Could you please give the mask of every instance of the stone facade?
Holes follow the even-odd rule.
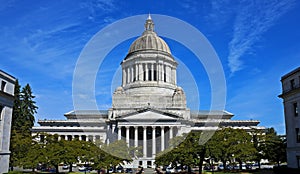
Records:
[[[288,167],[295,168],[300,168],[300,115],[299,111],[300,103],[300,67],[298,67],[298,68],[285,75],[281,78],[282,86],[282,92],[283,93],[278,96],[283,99],[286,129],[287,145],[287,157]]]
[[[116,89],[112,97],[112,107],[106,111],[75,111],[65,114],[68,120],[39,120],[38,122],[41,126],[33,128],[33,133],[45,132],[53,134],[59,134],[61,138],[70,139],[77,137],[82,140],[88,140],[86,137],[92,136],[92,141],[96,141],[98,138],[107,143],[122,139],[126,141],[129,146],[142,147],[142,156],[134,159],[133,163],[126,167],[154,167],[154,160],[157,153],[169,147],[169,140],[176,136],[195,130],[215,130],[220,127],[232,127],[251,131],[253,129],[265,129],[258,126],[259,121],[253,120],[230,120],[234,115],[226,111],[190,111],[186,104],[186,98],[184,90],[176,84],[176,69],[178,64],[173,57],[167,43],[154,32],[154,24],[150,15],[145,24],[145,30],[142,35],[134,41],[130,47],[127,55],[121,63],[122,69],[122,85]]]
[[[11,125],[12,117],[12,113],[14,101],[14,88],[16,79],[8,74],[0,70],[0,123],[0,173],[7,173],[8,171],[9,165],[10,149],[9,151],[10,143]]]

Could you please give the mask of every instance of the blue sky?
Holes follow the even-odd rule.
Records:
[[[282,100],[277,97],[281,92],[280,76],[300,66],[300,5],[296,0],[277,0],[236,1],[222,0],[200,1],[189,0],[181,1],[143,1],[139,0],[125,1],[104,0],[82,1],[75,1],[71,0],[59,1],[34,0],[28,1],[0,0],[0,68],[19,79],[22,86],[28,83],[32,86],[39,108],[35,119],[64,119],[63,114],[73,109],[72,96],[72,79],[75,66],[80,53],[86,44],[95,34],[106,26],[114,22],[127,17],[149,13],[166,15],[178,18],[191,24],[204,34],[215,49],[222,63],[227,83],[227,91],[226,110],[235,114],[234,119],[256,119],[261,121],[260,126],[273,127],[281,134],[285,134]],[[111,83],[114,75],[134,38],[117,46],[107,57],[100,68],[96,81],[96,96],[99,109],[108,109],[111,105]],[[210,103],[210,85],[202,65],[193,61],[193,54],[186,48],[171,39],[164,38],[171,48],[173,55],[186,65],[192,73],[197,72],[204,74],[195,78],[199,89],[200,99],[200,109],[209,109]],[[195,110],[193,100],[189,98],[189,84],[183,81],[184,77],[179,75],[179,85],[183,86],[188,96],[188,105]]]

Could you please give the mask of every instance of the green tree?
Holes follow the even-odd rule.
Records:
[[[33,100],[35,97],[32,93],[31,88],[28,83],[21,91],[21,85],[20,87],[19,83],[17,79],[15,86],[14,93],[14,99],[15,97],[12,117],[11,136],[10,148],[11,154],[10,162],[11,170],[13,170],[13,166],[21,165],[21,159],[28,153],[28,149],[30,148],[31,144],[29,143],[23,143],[26,141],[20,141],[31,137],[31,132],[30,130],[34,124],[34,114],[35,114],[38,107],[35,105],[35,101]],[[29,146],[29,147],[26,147],[26,145]]]
[[[22,88],[21,95],[21,117],[19,121],[22,123],[21,128],[20,126],[22,132],[26,133],[31,134],[30,130],[33,126],[35,121],[34,114],[37,113],[38,106],[37,108],[36,103],[33,99],[36,97],[32,94],[32,92],[31,88],[29,84],[26,84],[25,87]]]
[[[269,161],[274,162],[279,166],[281,162],[286,162],[286,141],[285,137],[277,135],[277,134],[274,128],[268,128],[266,131],[266,137],[264,147],[264,157],[269,160]]]
[[[256,152],[253,157],[253,160],[258,164],[259,168],[261,167],[260,163],[261,159],[265,158],[264,157],[264,147],[266,146],[264,146],[266,138],[265,131],[265,130],[254,129],[253,128],[251,132],[253,145],[256,150]]]
[[[244,130],[238,129],[226,128],[224,129],[218,130],[208,142],[207,144],[207,148],[209,156],[221,161],[226,169],[226,164],[228,161],[231,162],[235,159],[240,163],[240,168],[242,168],[242,163],[248,161],[246,160],[251,160],[253,154],[257,153],[252,142],[252,137]]]
[[[22,127],[22,122],[18,120],[22,117],[21,114],[21,85],[20,87],[19,83],[17,79],[15,84],[14,91],[14,103],[12,117],[11,129],[16,131],[19,130],[20,127]]]
[[[171,147],[172,148],[167,149],[164,151],[158,154],[157,155],[155,160],[157,165],[168,165],[171,163],[174,167],[178,167],[177,164],[189,166],[189,171],[187,172],[191,172],[190,169],[193,166],[199,166],[199,173],[202,173],[202,167],[206,152],[206,145],[199,142],[201,136],[203,132],[197,131],[193,132],[190,132],[187,136],[185,135],[182,137],[176,137],[170,141]],[[182,142],[179,145],[178,144],[177,146],[178,142]]]

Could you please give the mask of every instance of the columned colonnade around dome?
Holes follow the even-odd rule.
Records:
[[[162,63],[150,62],[152,63],[137,63],[124,67],[122,71],[123,76],[122,81],[122,86],[124,86],[127,84],[138,81],[160,81],[173,84],[175,85],[176,83],[176,68],[173,67],[169,65]]]

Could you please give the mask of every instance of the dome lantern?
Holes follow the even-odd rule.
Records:
[[[155,33],[154,28],[154,23],[150,15],[150,13],[145,23],[145,30],[142,35],[134,41],[131,45],[129,49],[128,54],[140,51],[157,51],[171,55],[171,52],[169,47],[166,42]]]

